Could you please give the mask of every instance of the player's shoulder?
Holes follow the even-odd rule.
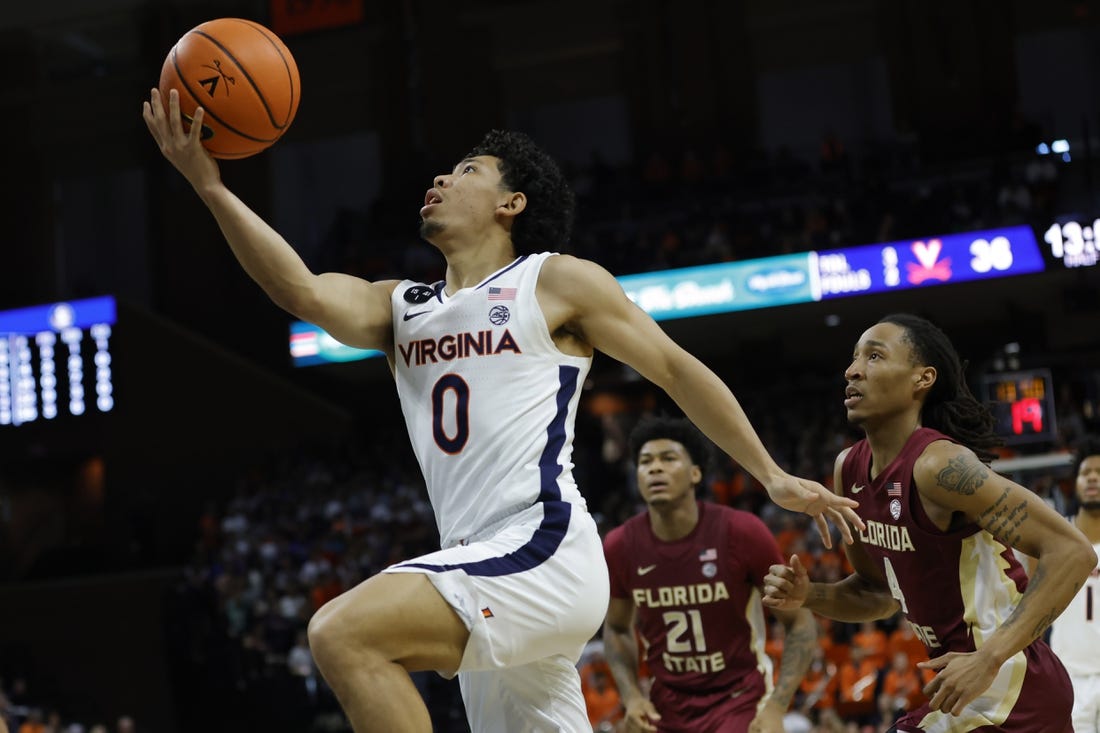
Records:
[[[644,513],[632,517],[626,520],[606,533],[603,543],[606,552],[615,552],[620,551],[629,538],[633,536],[638,532],[639,522],[648,519]]]
[[[713,516],[715,521],[737,529],[750,529],[754,530],[763,529],[767,531],[766,525],[762,519],[754,513],[725,505],[707,501],[701,502],[704,512]]]
[[[589,287],[606,285],[606,280],[615,280],[610,272],[594,261],[567,254],[551,253],[553,256],[547,256],[541,267],[539,279],[540,287],[548,287],[553,289],[582,290]]]
[[[967,464],[973,462],[981,462],[975,453],[969,448],[946,437],[933,437],[919,452],[914,458],[913,470],[914,474],[928,472],[937,473],[951,464]]]

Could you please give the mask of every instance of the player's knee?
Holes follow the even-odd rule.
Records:
[[[345,629],[346,625],[341,622],[339,608],[330,602],[321,607],[310,619],[307,629],[307,638],[312,655],[320,666],[347,655],[359,645],[350,644],[351,640]]]

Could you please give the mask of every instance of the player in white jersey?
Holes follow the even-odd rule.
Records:
[[[1075,733],[1100,733],[1100,561],[1076,595],[1052,626],[1050,644],[1063,663],[1072,681],[1074,690],[1073,725]],[[1078,508],[1073,521],[1093,545],[1095,551],[1100,555],[1100,440],[1087,440],[1080,449],[1075,490]]]
[[[430,731],[430,717],[408,673],[424,669],[459,676],[471,728],[477,732],[590,731],[575,665],[582,646],[598,630],[608,603],[609,586],[598,532],[571,477],[571,450],[578,393],[595,349],[624,362],[665,390],[704,432],[763,483],[777,504],[813,515],[826,539],[828,516],[851,542],[850,522],[862,528],[852,501],[783,471],[768,454],[731,392],[708,368],[670,340],[663,330],[627,297],[612,275],[596,264],[573,257],[529,254],[565,244],[571,229],[574,197],[556,164],[522,134],[493,131],[450,172],[436,176],[421,209],[421,236],[440,250],[448,265],[441,283],[373,282],[338,273],[313,274],[290,245],[222,184],[217,164],[200,145],[203,110],[197,109],[189,131],[184,131],[175,89],[165,104],[154,88],[142,114],[163,155],[184,175],[214,216],[240,264],[277,305],[349,345],[384,350],[393,368],[407,425],[426,478],[444,549],[390,568],[329,602],[310,619],[309,640],[316,661],[356,731]]]

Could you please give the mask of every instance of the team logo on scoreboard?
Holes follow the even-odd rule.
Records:
[[[912,243],[911,250],[919,263],[907,263],[908,279],[911,284],[918,285],[929,279],[938,280],[944,282],[949,281],[952,275],[951,264],[951,258],[947,257],[940,259],[943,246],[940,239],[931,239],[926,242],[922,241],[916,241]]]

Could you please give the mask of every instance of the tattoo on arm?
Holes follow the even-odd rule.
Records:
[[[994,503],[983,511],[978,518],[979,523],[998,539],[1013,547],[1019,543],[1021,537],[1019,530],[1021,526],[1029,517],[1026,498],[1009,507],[1008,500],[1010,491],[1007,487]]]
[[[963,495],[972,495],[988,476],[989,472],[983,464],[975,460],[969,460],[965,457],[959,456],[949,460],[947,465],[937,474],[936,479],[938,485],[946,490]]]
[[[1057,619],[1059,614],[1052,609],[1047,615],[1040,619],[1032,630],[1031,634],[1033,640],[1040,637],[1053,622]]]
[[[812,652],[817,641],[815,628],[798,628],[792,626],[785,637],[779,673],[771,698],[783,708],[788,707],[811,661]]]

